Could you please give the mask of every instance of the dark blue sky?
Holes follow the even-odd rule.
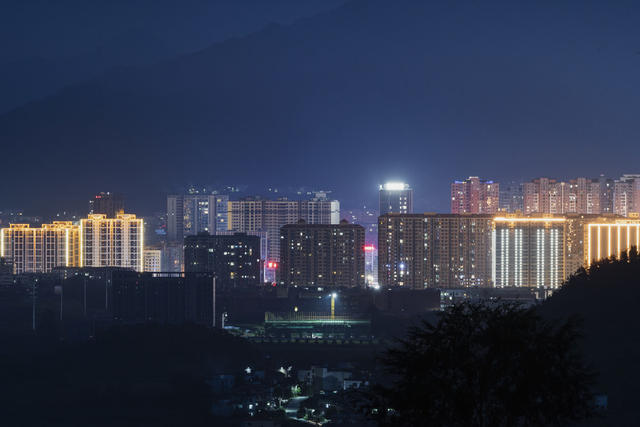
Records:
[[[81,55],[70,71],[59,72],[61,65],[47,66],[63,75],[50,85],[65,83],[41,100],[33,93],[31,103],[0,116],[0,136],[5,154],[37,161],[7,164],[0,173],[5,184],[0,194],[0,205],[34,208],[86,199],[92,191],[111,190],[127,193],[134,208],[146,211],[162,207],[162,193],[188,182],[246,184],[251,188],[306,185],[331,190],[349,206],[375,202],[377,184],[389,178],[408,180],[415,189],[417,210],[448,210],[448,183],[472,174],[501,181],[546,175],[561,178],[640,172],[640,84],[640,12],[638,2],[438,2],[357,0],[307,19],[295,21],[295,16],[312,16],[327,3],[275,2],[220,3],[210,10],[204,0],[176,10],[167,3],[91,2],[64,3],[59,9],[17,6],[1,13],[2,61],[46,55],[48,59]],[[85,4],[63,19],[65,8]],[[90,53],[108,39],[111,47]],[[261,30],[270,20],[285,23]],[[247,36],[223,42],[230,34]],[[127,45],[127,35],[139,42]]]

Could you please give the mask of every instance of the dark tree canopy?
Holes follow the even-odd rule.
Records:
[[[573,420],[585,419],[593,414],[593,399],[591,388],[595,374],[584,364],[576,342],[580,336],[577,321],[573,318],[555,326],[544,321],[533,308],[526,309],[516,304],[498,303],[490,305],[465,303],[446,309],[435,324],[424,322],[421,326],[410,329],[408,336],[386,354],[384,361],[389,372],[396,379],[391,387],[382,387],[380,394],[382,401],[394,411],[385,412],[388,423],[404,425],[463,426],[517,426],[562,425]]]

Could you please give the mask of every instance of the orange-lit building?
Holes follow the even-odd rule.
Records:
[[[55,267],[75,267],[80,265],[79,234],[79,227],[68,221],[56,221],[51,224],[44,224],[38,228],[32,228],[27,224],[12,224],[7,228],[0,229],[0,256],[12,260],[14,274],[31,273],[44,273],[49,272]]]
[[[623,251],[627,251],[632,247],[640,248],[640,219],[637,214],[627,219],[618,219],[613,221],[604,219],[586,224],[584,231],[585,235],[584,240],[585,244],[584,253],[584,264],[588,266],[595,261],[614,256],[619,257]]]

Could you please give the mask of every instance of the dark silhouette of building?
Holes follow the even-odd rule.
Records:
[[[130,271],[115,271],[112,275],[112,301],[110,309],[114,321],[120,323],[141,323],[150,322],[178,324],[188,322],[213,326],[214,306],[214,294],[213,273],[141,273]]]
[[[255,285],[260,283],[260,238],[256,236],[251,236],[244,233],[236,233],[232,235],[214,235],[204,232],[194,236],[187,236],[184,241],[184,250],[185,272],[200,272],[215,273],[218,286],[229,287],[243,287]]]
[[[117,213],[124,212],[124,199],[121,194],[106,192],[100,192],[94,196],[92,200],[89,201],[89,214],[103,214],[107,215],[107,218],[116,218]]]
[[[349,223],[343,219],[338,225],[310,224],[300,220],[297,224],[290,224],[282,227],[280,245],[281,262],[279,270],[279,284],[290,285],[341,286],[345,287],[364,286],[364,247],[365,231],[362,226]]]

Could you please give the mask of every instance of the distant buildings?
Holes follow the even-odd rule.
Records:
[[[379,212],[381,216],[387,213],[394,213],[409,214],[413,213],[413,191],[408,184],[396,182],[391,182],[380,185],[379,192]]]
[[[120,213],[114,218],[109,218],[104,214],[90,214],[88,218],[80,220],[80,266],[87,267],[121,267],[130,268],[140,272],[144,270],[144,231],[143,220],[135,215]]]
[[[32,273],[43,273],[50,272],[54,267],[63,266],[71,267],[80,265],[79,227],[68,221],[57,221],[52,224],[44,224],[38,228],[32,228],[27,224],[12,224],[7,228],[0,229],[0,257],[10,260],[13,266],[13,274]]]
[[[500,191],[499,202],[500,210],[508,213],[523,212],[524,206],[522,183],[513,181],[511,182],[500,184]]]
[[[143,272],[162,272],[162,250],[158,249],[145,249],[143,253]]]
[[[378,281],[382,287],[405,287],[414,289],[435,288],[498,287],[528,287],[540,289],[555,289],[580,268],[596,260],[614,255],[619,257],[623,250],[640,244],[640,219],[634,214],[629,218],[589,214],[541,215],[503,214],[493,215],[424,213],[408,215],[389,214],[379,217]]]
[[[281,259],[278,274],[278,282],[283,285],[298,286],[311,286],[362,287],[365,283],[365,229],[361,226],[342,221],[338,224],[309,224],[302,220],[297,223],[285,225],[281,228],[280,251]]]
[[[401,286],[416,289],[432,287],[445,287],[489,286],[491,278],[491,245],[490,234],[492,217],[488,215],[427,214],[387,214],[379,217],[378,232],[378,280],[381,286]]]
[[[250,234],[262,231],[266,233],[267,245],[267,254],[263,254],[266,262],[280,262],[280,228],[287,224],[296,224],[300,219],[310,224],[338,224],[340,216],[340,203],[336,200],[331,200],[326,197],[326,193],[321,193],[309,200],[296,201],[287,199],[267,200],[260,198],[247,198],[229,202],[229,230]]]
[[[187,194],[185,195],[169,195],[167,198],[167,237],[169,241],[173,241],[182,242],[185,236],[194,235],[203,232],[208,232],[213,234],[217,231],[226,231],[228,228],[228,196],[224,195]]]
[[[89,202],[89,214],[104,214],[108,218],[115,218],[118,213],[124,212],[124,199],[121,194],[106,192],[100,192],[93,197]]]
[[[260,269],[261,265],[260,248],[260,238],[242,233],[237,233],[230,235],[212,235],[204,232],[194,236],[186,236],[184,245],[185,272],[213,273],[217,280],[219,285],[232,288],[254,286],[261,282]]]
[[[558,181],[548,178],[538,178],[523,184],[523,214],[607,214],[611,213],[627,217],[631,213],[640,213],[640,175],[627,174],[616,180],[609,179],[602,176],[596,179],[578,178],[566,182]]]
[[[640,213],[640,175],[636,174],[626,174],[614,182],[613,203],[613,213],[619,215],[627,217],[632,213]]]
[[[565,265],[565,218],[508,216],[510,217],[497,217],[493,219],[492,241],[492,281],[495,287],[515,287],[558,288],[566,278]]]
[[[465,213],[474,214],[493,214],[499,211],[500,205],[500,197],[499,184],[493,181],[489,181],[481,180],[477,177],[472,176],[463,181],[456,181],[451,184],[451,213],[456,214],[461,214]]]

